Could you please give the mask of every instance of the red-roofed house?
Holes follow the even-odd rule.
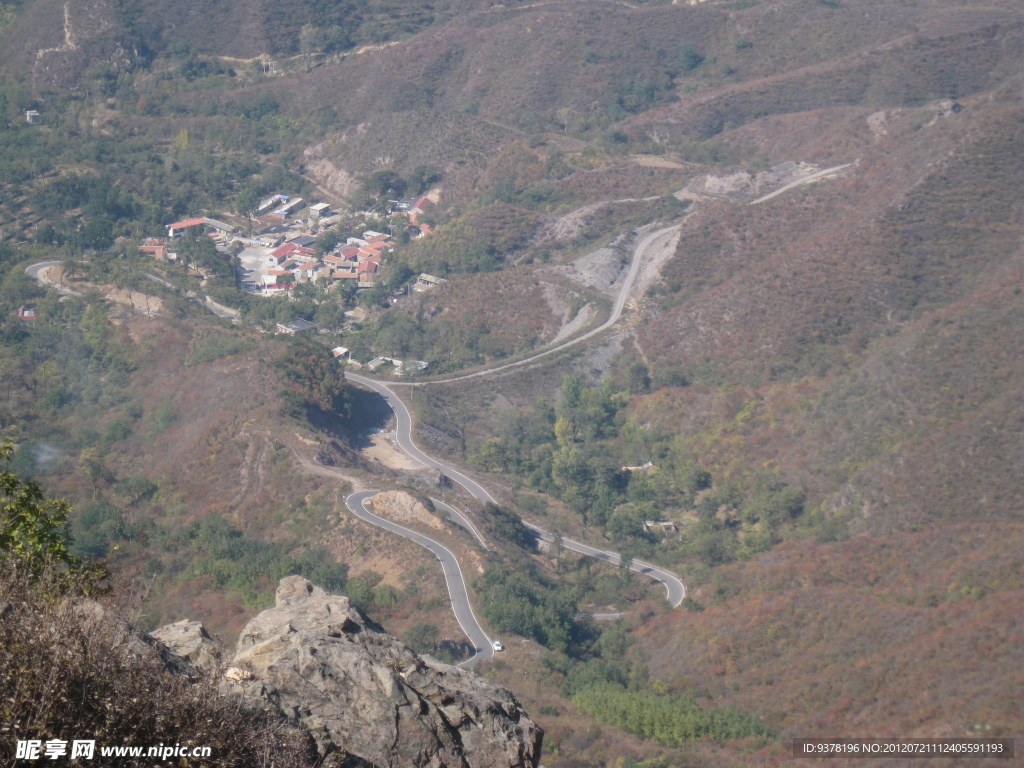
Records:
[[[180,236],[187,228],[195,226],[205,226],[208,222],[208,218],[202,217],[176,222],[168,225],[168,237],[172,238]]]
[[[218,233],[226,234],[232,232],[235,228],[230,225],[220,221],[206,217],[200,217],[173,223],[168,226],[168,237],[172,238],[180,236],[184,231],[190,227],[199,226],[214,230]]]
[[[411,223],[416,224],[417,222],[418,216],[426,212],[428,208],[434,205],[433,202],[429,198],[423,197],[416,201],[416,202],[408,211],[408,217]]]
[[[266,258],[267,265],[276,266],[281,264],[287,259],[298,259],[304,261],[310,260],[316,258],[316,252],[312,249],[298,246],[293,243],[285,243],[269,253]]]
[[[278,266],[288,259],[290,255],[297,247],[289,242],[280,246],[269,253],[266,258],[266,263],[271,266]]]
[[[306,247],[298,246],[291,252],[291,258],[303,261],[310,261],[317,260],[317,254],[315,250]]]
[[[332,268],[339,268],[344,269],[350,267],[355,268],[357,261],[354,259],[343,258],[337,255],[327,255],[323,260],[325,264]]]
[[[168,259],[168,253],[167,242],[154,238],[148,238],[139,248],[139,252],[153,255],[156,259]]]
[[[360,259],[373,258],[380,258],[383,252],[391,249],[391,242],[386,243],[380,242],[378,243],[369,243],[359,249],[358,254]]]

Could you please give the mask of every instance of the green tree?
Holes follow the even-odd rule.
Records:
[[[577,426],[566,416],[560,416],[556,421],[554,427],[555,436],[560,446],[567,446],[575,441],[578,434]]]
[[[388,169],[381,169],[373,173],[364,183],[364,192],[373,197],[377,197],[388,194],[398,197],[404,193],[407,187],[406,181],[395,171]]]
[[[131,504],[136,504],[144,498],[153,494],[158,490],[158,486],[146,476],[142,475],[133,475],[119,484],[118,491],[126,496]]]
[[[433,165],[419,165],[409,174],[408,187],[409,191],[415,194],[422,194],[428,191],[433,186],[441,181],[442,175]]]
[[[393,586],[385,584],[378,586],[374,592],[373,602],[378,606],[384,608],[393,608],[399,604],[400,598],[398,591]]]
[[[651,380],[649,370],[646,364],[642,362],[636,362],[629,366],[627,373],[627,386],[628,390],[631,395],[643,394],[649,392],[651,385]]]
[[[246,217],[248,224],[250,237],[252,230],[252,218],[258,209],[259,205],[259,196],[255,188],[246,185],[239,193],[236,199],[236,207],[239,213]]]
[[[313,244],[313,248],[322,256],[332,251],[343,239],[341,234],[337,229],[333,228],[322,231],[316,238]]]
[[[704,61],[704,57],[690,44],[684,44],[680,51],[679,60],[679,64],[681,69],[688,72],[693,70],[700,66]]]
[[[440,639],[440,633],[437,627],[431,624],[423,622],[417,622],[410,627],[402,637],[402,640],[413,650],[420,654],[432,652]]]
[[[107,576],[102,564],[86,568],[70,551],[72,540],[67,529],[67,521],[70,508],[65,500],[46,500],[39,485],[33,481],[25,481],[6,469],[0,472],[0,560],[10,558],[27,567],[33,575],[40,576],[46,568],[57,566],[86,577],[85,586],[90,589]],[[0,461],[9,461],[15,452],[11,443],[0,444]]]
[[[582,399],[583,392],[586,385],[585,380],[582,376],[576,375],[566,375],[563,380],[560,391],[561,397],[561,408],[563,411],[570,410],[580,407]]]
[[[98,486],[101,481],[106,482],[110,482],[114,480],[114,476],[110,469],[106,466],[96,449],[92,448],[86,448],[80,455],[78,464],[79,468],[93,486],[93,494],[95,499],[98,493]]]
[[[61,276],[60,281],[63,286],[65,280],[71,281],[76,277],[82,274],[82,266],[77,258],[69,256],[63,259],[61,265]]]
[[[564,546],[561,535],[555,533],[552,540],[549,552],[555,561],[556,571],[561,571],[560,561],[564,551]]]

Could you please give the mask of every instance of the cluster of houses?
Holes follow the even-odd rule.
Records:
[[[394,243],[389,236],[383,233],[367,230],[359,237],[349,237],[343,247],[321,257],[310,246],[314,239],[307,235],[291,239],[270,251],[265,258],[266,271],[261,275],[265,291],[286,290],[297,283],[314,280],[323,277],[333,281],[352,280],[359,287],[371,287],[375,281],[385,254],[393,250]]]
[[[320,256],[312,247],[316,239],[306,231],[323,231],[342,220],[327,203],[308,204],[302,198],[275,194],[259,202],[252,221],[256,234],[246,238],[239,234],[240,227],[209,217],[190,218],[168,225],[166,239],[150,238],[140,246],[140,251],[160,260],[175,260],[173,242],[191,228],[198,227],[224,247],[234,240],[239,240],[249,247],[261,247],[269,249],[259,268],[259,286],[264,296],[286,292],[298,284],[323,278],[333,282],[350,281],[359,288],[370,288],[377,278],[386,254],[395,248],[391,235],[371,230],[364,231],[359,237],[350,237],[331,252]],[[431,226],[419,219],[434,204],[428,197],[391,199],[391,215],[408,219],[408,233],[415,238],[432,234]],[[424,274],[416,283],[415,290],[425,290],[443,283],[443,279]],[[306,218],[291,218],[305,210]]]
[[[389,201],[391,205],[391,215],[409,218],[410,224],[418,228],[423,235],[431,234],[432,230],[428,224],[419,222],[419,217],[427,212],[434,203],[426,197],[418,198],[401,198]]]

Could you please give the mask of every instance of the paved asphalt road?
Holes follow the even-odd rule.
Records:
[[[400,447],[420,463],[438,470],[461,485],[478,500],[494,502],[493,497],[480,485],[462,473],[429,457],[420,451],[413,442],[411,435],[412,423],[411,415],[403,402],[387,385],[360,375],[346,372],[346,378],[370,388],[382,395],[396,415],[396,439]],[[685,587],[679,578],[667,571],[647,563],[638,561],[631,564],[630,570],[646,575],[664,585],[667,591],[667,598],[672,607],[677,607],[685,597]],[[567,549],[596,558],[615,565],[620,564],[620,556],[616,553],[608,552],[562,537],[562,544]],[[550,541],[554,536],[537,526],[524,520],[525,524],[543,539]]]
[[[678,607],[685,597],[686,590],[684,585],[678,577],[668,571],[642,561],[637,560],[630,563],[630,570],[648,576],[664,585],[667,591],[667,600],[674,607]],[[621,556],[617,553],[606,551],[562,537],[561,541],[564,548],[593,557],[617,566],[621,564]],[[545,541],[554,541],[554,536],[538,526],[524,520],[524,524],[540,538]]]
[[[451,506],[437,499],[431,498],[431,500],[435,505],[448,513],[448,518],[471,534],[480,544],[485,551],[491,551],[478,531],[471,521],[467,517]]]
[[[346,500],[346,504],[351,512],[361,519],[404,537],[428,549],[440,560],[446,580],[454,614],[467,637],[476,649],[476,653],[469,659],[457,666],[471,666],[480,661],[492,658],[494,654],[492,642],[475,617],[469,599],[464,579],[456,556],[442,544],[420,533],[373,514],[366,507],[366,501],[377,493],[377,489],[351,494]]]
[[[471,495],[482,501],[496,503],[489,493],[480,485],[459,471],[438,462],[421,452],[412,440],[412,418],[403,401],[386,385],[378,381],[346,371],[345,375],[346,379],[366,386],[382,395],[395,414],[397,422],[396,429],[396,438],[400,448],[417,461],[427,467],[436,469],[464,487]]]
[[[50,267],[59,266],[62,262],[59,260],[49,260],[30,265],[25,270],[27,275],[38,282],[41,286],[54,288],[63,295],[76,296],[83,295],[63,286],[45,280],[41,275],[42,271]]]

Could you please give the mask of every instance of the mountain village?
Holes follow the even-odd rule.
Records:
[[[138,250],[158,260],[175,262],[178,258],[174,243],[181,238],[206,236],[213,239],[219,252],[239,258],[236,275],[241,288],[256,296],[287,295],[298,284],[323,280],[333,284],[351,282],[358,290],[372,287],[380,276],[388,254],[393,251],[398,236],[395,223],[388,225],[388,233],[367,229],[323,248],[324,243],[317,236],[339,226],[352,226],[353,221],[347,221],[327,203],[308,204],[301,198],[276,193],[261,201],[251,220],[237,214],[226,217],[230,222],[208,216],[196,217],[168,224],[166,236],[146,238]],[[356,218],[360,221],[404,221],[404,239],[418,239],[432,234],[432,227],[419,219],[436,203],[429,197],[389,199],[386,217],[377,211],[361,211]],[[412,289],[421,291],[445,283],[442,278],[421,274]]]

